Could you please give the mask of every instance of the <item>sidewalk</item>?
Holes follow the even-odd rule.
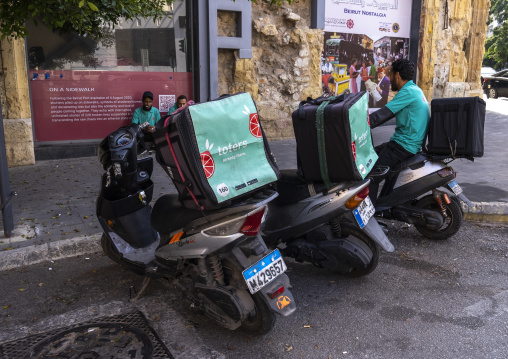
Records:
[[[40,161],[33,166],[10,168],[9,173],[11,190],[17,193],[12,202],[15,225],[15,232],[13,238],[3,238],[3,230],[0,234],[0,270],[24,266],[50,259],[57,259],[100,250],[101,229],[95,213],[95,201],[98,193],[100,177],[103,171],[96,157],[85,157],[72,159]],[[491,105],[495,111],[488,111],[485,127],[485,156],[472,162],[465,160],[455,160],[451,165],[458,173],[456,180],[463,189],[466,196],[476,205],[472,208],[465,207],[465,219],[508,223],[508,170],[504,165],[508,156],[508,149],[505,145],[505,134],[508,123],[507,102],[503,99],[489,100],[488,110]],[[279,168],[296,168],[296,142],[292,140],[270,142],[271,148],[276,157]],[[169,178],[155,162],[152,179],[155,184],[154,201],[162,194],[176,191]],[[395,126],[389,125],[374,129],[373,134],[375,145],[387,141],[393,132]],[[0,220],[0,229],[4,225]]]

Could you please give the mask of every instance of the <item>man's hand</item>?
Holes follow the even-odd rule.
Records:
[[[151,133],[155,131],[155,126],[147,126],[143,129],[147,132],[150,132]]]
[[[378,94],[382,94],[382,91],[379,86],[376,86],[376,90],[380,93]]]

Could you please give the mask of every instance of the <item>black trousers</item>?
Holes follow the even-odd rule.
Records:
[[[394,141],[390,141],[375,147],[375,150],[379,157],[378,162],[377,160],[376,165],[385,166],[392,168],[398,164],[411,157],[415,155],[405,149],[401,145]],[[387,177],[388,173],[385,175],[372,177],[369,187],[369,196],[372,202],[375,206],[377,200],[379,187],[379,183]]]

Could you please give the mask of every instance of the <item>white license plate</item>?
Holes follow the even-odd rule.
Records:
[[[354,216],[357,221],[358,225],[362,228],[367,224],[370,218],[374,215],[375,211],[375,209],[369,197],[366,197],[364,201],[361,202],[359,206],[355,209],[353,211]]]
[[[458,184],[456,181],[452,181],[448,183],[449,188],[453,191],[455,195],[458,195],[462,193],[463,191],[463,190]]]
[[[243,271],[243,276],[249,288],[250,293],[253,294],[261,289],[287,270],[287,268],[279,250],[276,249],[250,267]]]

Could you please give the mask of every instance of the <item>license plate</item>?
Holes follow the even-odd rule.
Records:
[[[369,197],[366,197],[364,201],[361,202],[359,206],[355,209],[353,211],[354,216],[357,221],[358,225],[362,228],[367,224],[370,218],[374,215],[375,211],[374,207]]]
[[[449,188],[453,191],[455,195],[458,195],[462,193],[463,191],[463,190],[458,184],[456,181],[452,181],[448,183]]]
[[[250,267],[243,271],[243,276],[249,288],[250,293],[253,294],[271,282],[277,277],[286,271],[287,269],[282,257],[280,251],[276,249]]]

